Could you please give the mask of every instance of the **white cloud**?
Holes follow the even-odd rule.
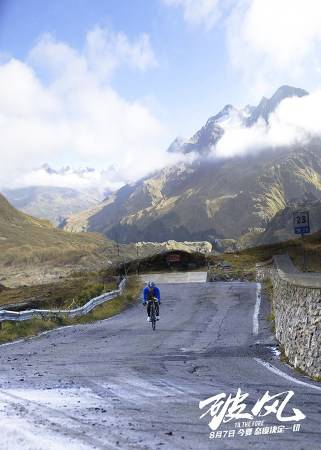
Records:
[[[163,0],[164,3],[169,6],[182,8],[184,18],[186,22],[192,25],[200,25],[204,26],[208,29],[211,29],[221,16],[221,0]]]
[[[319,78],[318,69],[320,64],[321,38],[321,4],[319,0],[268,0],[238,0],[226,22],[228,48],[232,64],[241,74],[246,84],[252,91],[253,95],[268,93],[277,86],[283,84],[296,84],[304,86],[307,80],[315,80]]]
[[[18,188],[32,186],[43,186],[66,187],[72,188],[82,192],[88,192],[96,195],[98,199],[102,198],[106,191],[113,191],[119,189],[126,182],[118,171],[113,166],[106,170],[92,169],[85,168],[81,169],[76,169],[69,167],[63,168],[57,171],[48,171],[45,167],[40,167],[24,174],[15,181],[11,188]]]
[[[282,101],[276,110],[269,118],[269,125],[262,120],[250,128],[240,125],[227,129],[218,144],[216,149],[213,149],[213,156],[218,157],[230,157],[258,152],[265,149],[277,149],[281,147],[289,147],[295,145],[304,145],[310,142],[312,138],[321,138],[321,123],[319,119],[321,115],[321,90],[318,90],[311,94],[300,98],[296,97],[286,99]]]
[[[181,8],[186,22],[205,27],[208,31],[219,23],[225,30],[225,40],[231,66],[239,74],[246,89],[253,97],[268,95],[279,86],[285,84],[292,84],[308,88],[320,85],[321,24],[321,0],[198,0],[162,0],[166,5]]]
[[[100,74],[104,78],[108,76],[121,65],[136,69],[143,71],[147,69],[157,67],[158,63],[150,44],[150,40],[148,35],[144,33],[131,43],[125,34],[120,32],[115,34],[98,26],[87,34],[86,39],[85,55],[89,64],[96,74]]]
[[[84,50],[80,52],[66,44],[55,40],[51,35],[45,35],[31,51],[26,62],[12,59],[0,65],[0,146],[4,155],[0,169],[0,186],[8,185],[27,172],[47,161],[59,164],[63,162],[106,167],[119,163],[119,176],[123,179],[134,179],[165,164],[169,159],[164,150],[168,141],[167,131],[146,105],[139,100],[129,101],[121,97],[112,87],[110,78],[117,68],[127,65],[132,69],[144,70],[156,64],[147,35],[142,35],[132,42],[123,34],[114,34],[96,28],[88,34]],[[104,74],[103,64],[108,68]]]

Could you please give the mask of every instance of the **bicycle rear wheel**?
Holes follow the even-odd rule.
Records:
[[[151,319],[152,327],[153,331],[155,331],[156,325],[156,317],[155,306],[154,301],[151,306]]]

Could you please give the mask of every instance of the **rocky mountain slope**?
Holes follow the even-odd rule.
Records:
[[[310,198],[306,197],[305,201],[299,202],[293,202],[280,211],[272,218],[263,234],[260,234],[257,238],[255,244],[257,245],[261,245],[285,241],[297,237],[294,233],[293,218],[293,213],[299,211],[309,211],[310,225],[310,229],[311,233],[317,233],[321,228],[321,201],[316,199],[311,194]]]
[[[104,206],[91,215],[87,215],[85,223],[82,216],[75,216],[66,222],[65,229],[72,231],[86,230],[102,232],[110,238],[122,242],[130,242],[142,240],[155,241],[163,241],[168,239],[185,240],[207,240],[212,242],[216,239],[244,239],[250,233],[254,237],[256,232],[264,231],[269,221],[291,201],[302,197],[306,192],[321,200],[321,146],[311,146],[307,148],[299,148],[272,153],[269,151],[253,156],[242,157],[216,162],[201,161],[190,166],[184,165],[165,169],[151,177],[131,185],[127,185],[105,201]]]
[[[205,240],[213,242],[218,239],[236,239],[242,247],[251,245],[266,228],[272,218],[294,200],[301,199],[306,195],[312,195],[317,200],[321,199],[321,144],[316,141],[308,145],[289,148],[268,149],[257,154],[220,160],[206,157],[224,132],[222,124],[243,121],[246,126],[252,126],[253,121],[266,120],[284,98],[306,95],[306,91],[285,86],[278,90],[270,100],[263,99],[256,108],[248,106],[241,111],[230,105],[226,106],[221,112],[207,121],[206,125],[187,142],[178,139],[171,147],[170,151],[191,152],[199,153],[200,157],[192,164],[181,164],[166,168],[148,177],[133,184],[125,186],[105,199],[103,203],[87,213],[72,216],[64,224],[65,229],[71,231],[85,230],[102,232],[110,238],[122,242],[180,240]]]

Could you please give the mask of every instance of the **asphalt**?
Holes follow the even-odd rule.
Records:
[[[253,316],[257,299],[257,283],[226,283],[172,282],[160,285],[162,297],[161,316],[155,332],[147,322],[144,307],[138,305],[111,319],[92,324],[65,328],[28,340],[0,347],[0,422],[5,417],[11,421],[11,429],[20,435],[14,449],[56,449],[64,447],[83,449],[202,449],[226,449],[321,450],[321,384],[314,383],[279,361],[275,353],[275,343],[266,317],[269,309],[268,300],[263,297],[258,318],[258,335],[253,330]],[[222,410],[229,395],[235,396],[238,389],[247,396],[233,408],[228,408],[212,439],[209,424],[213,417],[208,414],[201,418],[211,405],[200,409],[199,402],[220,394],[226,395],[217,407],[218,415]],[[267,390],[272,395],[283,394],[269,402],[270,413],[262,405],[261,416],[251,413],[251,409]],[[293,416],[293,408],[307,416],[299,421],[281,422],[276,415],[286,417]],[[0,434],[0,449],[11,449],[7,435]],[[295,393],[282,412],[280,406],[288,391]],[[42,437],[43,444],[31,439],[30,434]],[[237,419],[232,413],[252,414],[252,420],[249,415]],[[300,431],[293,431],[293,424],[300,424]],[[256,429],[261,430],[261,434],[254,435]],[[264,420],[263,424],[249,424]]]
[[[207,276],[207,272],[201,271],[195,271],[193,272],[174,272],[163,274],[165,273],[153,273],[145,274],[141,275],[141,279],[145,282],[153,281],[158,284],[161,283],[169,284],[186,283],[202,283],[206,282]]]

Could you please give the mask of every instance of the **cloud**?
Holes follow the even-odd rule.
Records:
[[[155,66],[156,62],[147,35],[142,35],[131,41],[122,33],[114,34],[97,27],[87,35],[83,51],[78,51],[65,43],[56,40],[50,35],[43,36],[31,51],[26,61],[21,61],[13,58],[0,64],[0,145],[4,156],[0,168],[0,185],[7,186],[45,161],[49,161],[54,164],[73,163],[106,168],[119,163],[118,175],[123,180],[133,180],[165,164],[170,159],[164,150],[168,141],[167,131],[151,110],[138,99],[129,101],[122,97],[112,86],[112,77],[121,68],[128,70],[145,70]]]
[[[183,15],[186,22],[192,25],[201,25],[206,27],[206,29],[211,29],[221,16],[221,10],[222,2],[219,0],[197,0],[199,1],[191,0],[162,0],[168,6],[181,8],[183,11]]]
[[[86,39],[85,54],[88,62],[94,72],[104,78],[108,77],[121,65],[127,66],[133,69],[144,71],[148,69],[157,67],[158,63],[155,55],[151,47],[149,36],[144,33],[140,35],[131,43],[125,33],[112,33],[108,30],[97,26],[87,34]]]
[[[237,126],[226,129],[225,133],[213,151],[213,157],[224,158],[242,155],[250,153],[256,153],[265,149],[275,149],[299,145],[300,146],[308,144],[313,138],[321,138],[321,123],[319,119],[321,114],[321,90],[318,90],[311,94],[300,98],[296,97],[288,98],[283,100],[273,114],[270,115],[268,125],[265,121],[261,120],[253,126],[249,128],[238,124]]]
[[[180,7],[186,22],[205,28],[209,31],[219,24],[225,31],[225,42],[231,68],[239,74],[246,89],[253,98],[257,96],[268,95],[279,86],[285,84],[291,84],[309,88],[320,84],[321,22],[321,2],[317,0],[204,0],[197,1],[191,0],[162,0],[167,6]]]
[[[245,83],[252,91],[254,95],[268,93],[277,86],[285,83],[290,84],[304,84],[306,80],[319,79],[318,69],[320,64],[319,59],[321,47],[321,3],[317,0],[268,0],[238,0],[235,4],[229,17],[226,22],[227,43],[231,62],[234,68],[240,72]]]
[[[63,168],[57,171],[51,170],[48,171],[46,167],[40,167],[24,174],[15,181],[11,188],[17,188],[33,186],[42,186],[65,187],[72,188],[82,192],[89,192],[101,199],[107,191],[113,191],[122,187],[125,181],[119,173],[114,167],[111,167],[107,170],[102,170],[90,168],[75,169],[70,167]]]

